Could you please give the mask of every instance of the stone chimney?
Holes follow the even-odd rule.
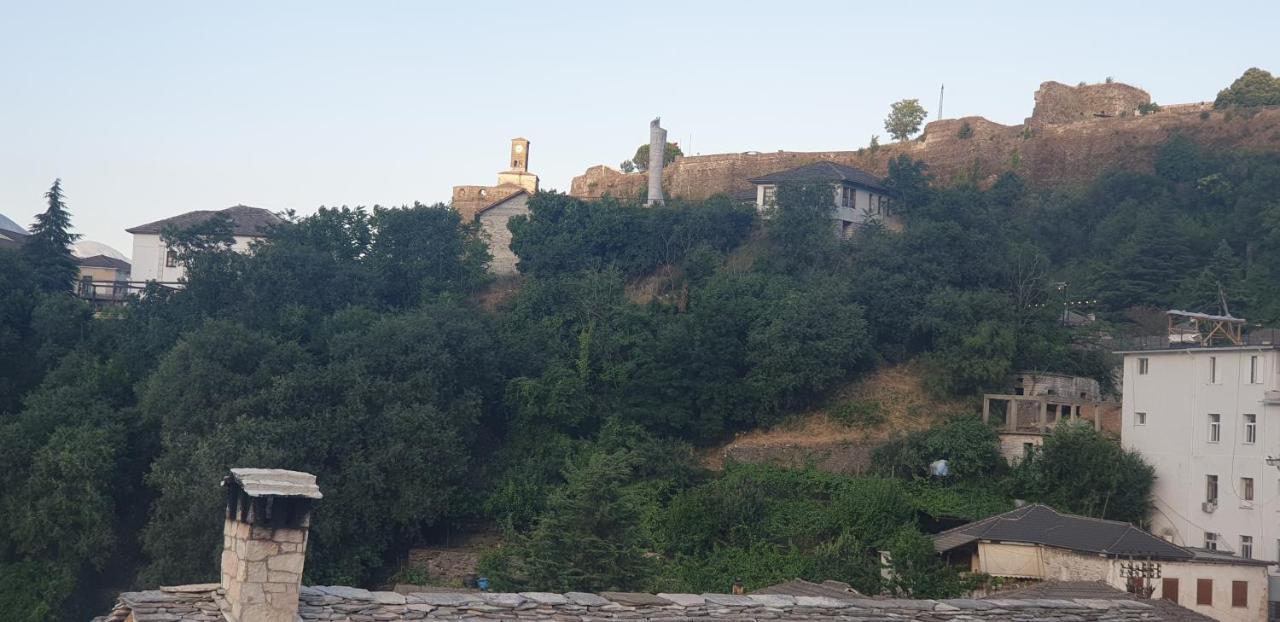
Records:
[[[234,468],[222,482],[228,494],[224,527],[224,546],[221,561],[221,583],[229,609],[229,619],[238,622],[295,622],[312,506],[322,497],[313,474],[277,469]]]
[[[646,205],[664,204],[662,188],[663,173],[667,140],[667,131],[660,126],[660,118],[655,118],[650,125],[650,143],[648,171],[648,196]]]

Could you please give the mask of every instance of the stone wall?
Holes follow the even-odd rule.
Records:
[[[1059,124],[1093,120],[1099,118],[1123,117],[1137,115],[1139,106],[1151,103],[1150,95],[1141,89],[1120,83],[1089,84],[1073,87],[1057,82],[1049,81],[1041,84],[1035,95],[1035,105],[1029,123]]]
[[[770,620],[864,622],[891,620],[931,622],[997,620],[1033,620],[1039,622],[1139,621],[1160,619],[1151,604],[1130,600],[965,599],[945,600],[855,599],[775,595],[672,594],[588,593],[541,593],[501,594],[415,593],[407,595],[345,587],[308,587],[302,589],[299,619],[349,622],[419,620],[478,620],[550,622],[596,622],[654,620],[685,622],[716,620]],[[133,615],[133,622],[211,622],[222,619],[210,607],[218,595],[152,591],[121,594],[116,610],[96,622],[123,622]]]
[[[1174,134],[1184,134],[1197,143],[1216,148],[1261,151],[1280,151],[1280,107],[1227,112],[1206,110],[1202,105],[1169,106],[1154,114],[1104,118],[1079,116],[1082,111],[1126,109],[1150,98],[1143,92],[1121,83],[1081,87],[1045,86],[1038,92],[1037,108],[1026,124],[1006,126],[978,117],[934,121],[926,126],[923,139],[883,145],[875,150],[816,152],[753,152],[679,157],[664,170],[664,189],[668,198],[700,199],[721,192],[733,194],[751,191],[749,178],[825,160],[853,166],[884,177],[889,161],[902,154],[926,162],[934,176],[944,184],[967,178],[990,184],[1001,172],[1015,171],[1036,186],[1089,183],[1101,172],[1115,168],[1150,173],[1158,148]],[[637,199],[644,195],[647,176],[643,173],[625,174],[604,165],[591,167],[571,182],[570,195],[594,199],[605,195]],[[973,134],[962,139],[960,129],[968,122]]]
[[[518,259],[511,247],[512,235],[506,224],[512,216],[529,214],[528,204],[529,194],[520,194],[496,206],[481,212],[478,217],[479,222],[488,239],[488,245],[492,258],[489,271],[500,276],[517,273],[516,264]]]
[[[254,525],[227,518],[224,522],[224,545],[221,563],[221,585],[230,604],[230,612],[236,619],[269,622],[292,620],[302,578],[308,532],[305,528],[273,528]]]

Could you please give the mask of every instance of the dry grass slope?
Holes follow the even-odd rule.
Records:
[[[791,466],[801,466],[812,463],[818,468],[838,473],[861,473],[868,467],[871,453],[893,434],[925,429],[942,420],[946,415],[973,410],[973,405],[962,402],[934,399],[924,390],[919,366],[909,364],[882,367],[869,375],[840,389],[825,407],[798,416],[771,428],[742,433],[725,445],[708,450],[704,457],[704,465],[719,470],[727,458],[747,462],[761,462]],[[843,424],[832,415],[843,405],[857,402],[878,404],[884,422],[872,426],[862,427]]]

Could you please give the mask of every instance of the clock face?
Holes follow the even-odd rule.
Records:
[[[523,145],[517,145],[513,148],[516,153],[520,153],[523,152]]]

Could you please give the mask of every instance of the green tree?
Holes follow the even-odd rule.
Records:
[[[643,172],[648,171],[650,150],[650,145],[646,143],[638,147],[631,161],[636,171]],[[678,157],[684,155],[682,151],[677,143],[667,142],[665,147],[664,156],[664,165],[672,162]]]
[[[1135,452],[1122,449],[1118,442],[1103,435],[1084,422],[1058,425],[1045,440],[1042,450],[1034,451],[1013,470],[1012,493],[1021,498],[1045,503],[1059,510],[1082,515],[1141,524],[1145,521],[1152,507],[1151,496],[1155,478],[1154,469]]]
[[[196,254],[212,252],[225,252],[230,250],[234,243],[234,224],[227,214],[217,213],[211,217],[185,228],[179,228],[168,224],[163,228],[160,236],[166,247],[173,251],[181,263],[188,267]]]
[[[927,112],[920,104],[918,99],[904,99],[892,104],[890,112],[885,121],[884,126],[886,130],[895,140],[902,141],[907,139],[920,130],[921,125],[927,116]]]
[[[889,579],[885,588],[893,594],[902,597],[941,599],[965,596],[981,583],[980,578],[963,573],[958,569],[943,562],[938,555],[931,540],[913,528],[905,527],[900,529],[887,544],[890,562]]]
[[[1218,109],[1233,107],[1245,107],[1275,105],[1280,105],[1280,78],[1274,77],[1267,71],[1255,67],[1248,69],[1228,87],[1219,92],[1213,106]]]
[[[34,270],[40,290],[47,292],[62,292],[69,291],[78,274],[78,267],[70,247],[81,236],[71,233],[71,216],[65,205],[60,179],[57,179],[46,194],[47,209],[38,215],[22,248],[22,255]]]
[[[630,477],[635,465],[635,457],[627,449],[609,453],[596,451],[579,463],[571,464],[565,472],[565,484],[553,492],[546,511],[527,535],[513,535],[514,540],[482,562],[481,567],[500,589],[526,589],[555,592],[616,590],[646,584],[653,570],[653,561],[646,557],[644,543],[637,528],[640,518],[637,508],[618,490]]]

